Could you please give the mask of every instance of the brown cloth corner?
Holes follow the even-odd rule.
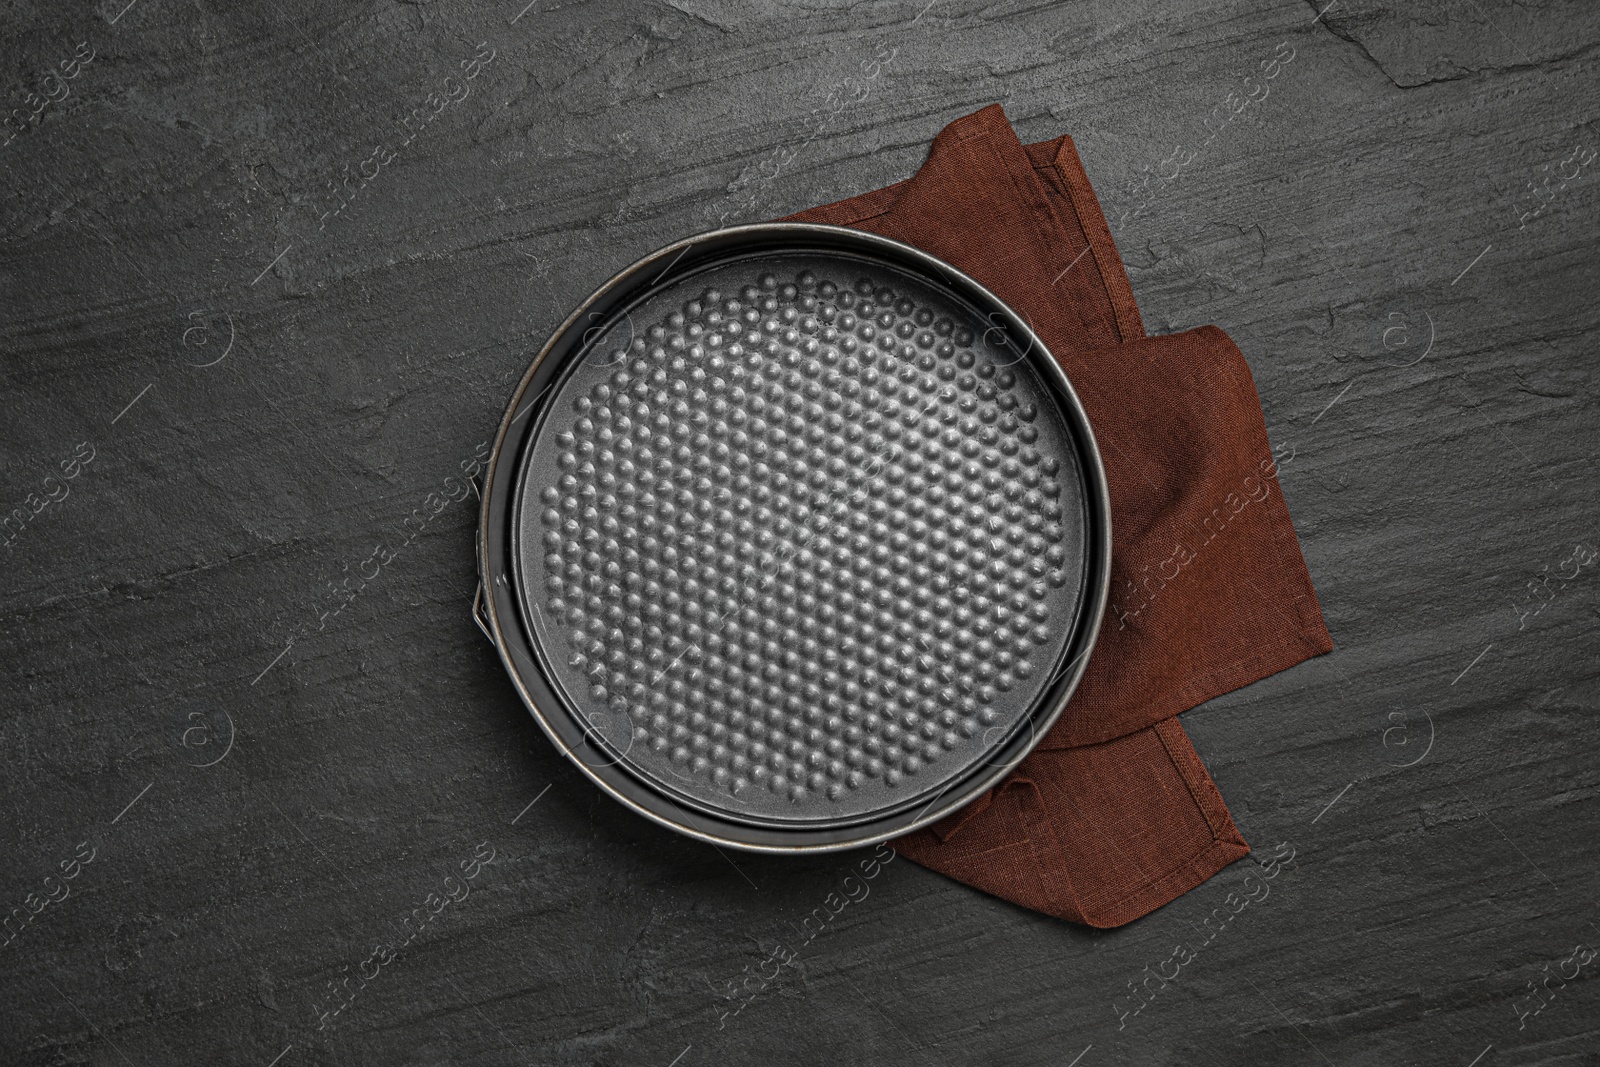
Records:
[[[991,794],[934,827],[896,840],[893,847],[908,858],[990,893],[1058,917],[1097,927],[1113,927],[1132,921],[1184,893],[1250,851],[1176,717],[1109,742],[1035,753]],[[949,823],[960,819],[959,833]]]
[[[1120,256],[1070,137],[1023,146],[996,104],[950,123],[935,138],[924,166],[908,181],[790,217],[869,230],[916,245],[969,273],[1023,315],[1063,366],[1085,407],[1103,456],[1111,498],[1113,534],[1111,603],[1083,680],[1060,721],[1010,777],[960,812],[892,844],[912,860],[994,895],[1061,918],[1104,928],[1129,922],[1176,898],[1250,851],[1177,718],[1180,711],[1333,649],[1276,477],[1277,470],[1249,366],[1226,333],[1212,326],[1164,337],[1147,337]]]

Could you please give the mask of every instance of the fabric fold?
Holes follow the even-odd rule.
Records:
[[[893,847],[908,858],[989,893],[1057,917],[1095,927],[1114,927],[1136,919],[1195,887],[1250,851],[1188,738],[1174,717],[1108,742],[1032,754],[1018,771],[982,800],[926,830],[896,840]]]
[[[1213,325],[1159,338],[1147,336],[1120,256],[1072,141],[1066,136],[1024,147],[997,104],[951,122],[936,136],[917,175],[889,187],[791,216],[792,220],[849,226],[889,236],[930,252],[971,275],[1022,315],[1064,368],[1089,418],[1106,470],[1113,526],[1111,602],[1084,677],[1061,719],[1012,775],[981,798],[938,824],[892,842],[903,855],[985,892],[1070,921],[1107,928],[1134,920],[1187,891],[1250,851],[1176,715],[1183,711],[1333,648],[1276,477],[1277,468],[1249,365],[1227,334]]]

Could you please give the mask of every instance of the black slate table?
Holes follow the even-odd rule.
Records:
[[[10,3],[0,24],[7,122],[0,129],[0,432],[5,518],[0,620],[4,946],[0,948],[0,1062],[7,1064],[1001,1064],[1589,1064],[1599,1062],[1599,532],[1596,528],[1596,221],[1600,216],[1600,9],[1581,1],[1146,5],[1119,0],[498,2]],[[1027,140],[1073,134],[1110,219],[1151,333],[1219,323],[1250,358],[1275,444],[1293,453],[1280,476],[1338,651],[1194,710],[1183,718],[1257,856],[1125,929],[1091,932],[1014,908],[898,859],[837,907],[855,855],[793,860],[720,853],[644,823],[592,788],[539,734],[472,620],[474,503],[462,489],[530,355],[568,309],[617,269],[670,240],[720,224],[767,219],[909,176],[943,123],[999,100]],[[1262,895],[1240,906],[1245,875],[1292,851]]]

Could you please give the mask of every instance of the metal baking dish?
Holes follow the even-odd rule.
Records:
[[[709,232],[663,248],[616,275],[570,315],[539,352],[511,399],[485,473],[478,548],[481,584],[476,611],[528,709],[552,742],[604,791],[661,825],[716,844],[763,852],[826,851],[875,843],[926,825],[972,801],[1014,767],[1058,718],[1082,673],[1107,600],[1110,557],[1109,504],[1101,462],[1087,419],[1062,369],[1022,318],[960,270],[905,244],[843,227],[768,223]]]

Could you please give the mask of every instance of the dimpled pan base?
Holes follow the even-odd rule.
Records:
[[[938,807],[1027,749],[1064,699],[1059,687],[1103,598],[1099,468],[1057,366],[991,308],[952,288],[948,277],[886,253],[904,247],[852,235],[831,248],[734,247],[684,268],[611,308],[577,317],[581,336],[534,404],[516,466],[510,513],[512,597],[544,682],[581,734],[584,766],[630,777],[673,811],[764,829],[763,840],[794,831],[881,827]]]

